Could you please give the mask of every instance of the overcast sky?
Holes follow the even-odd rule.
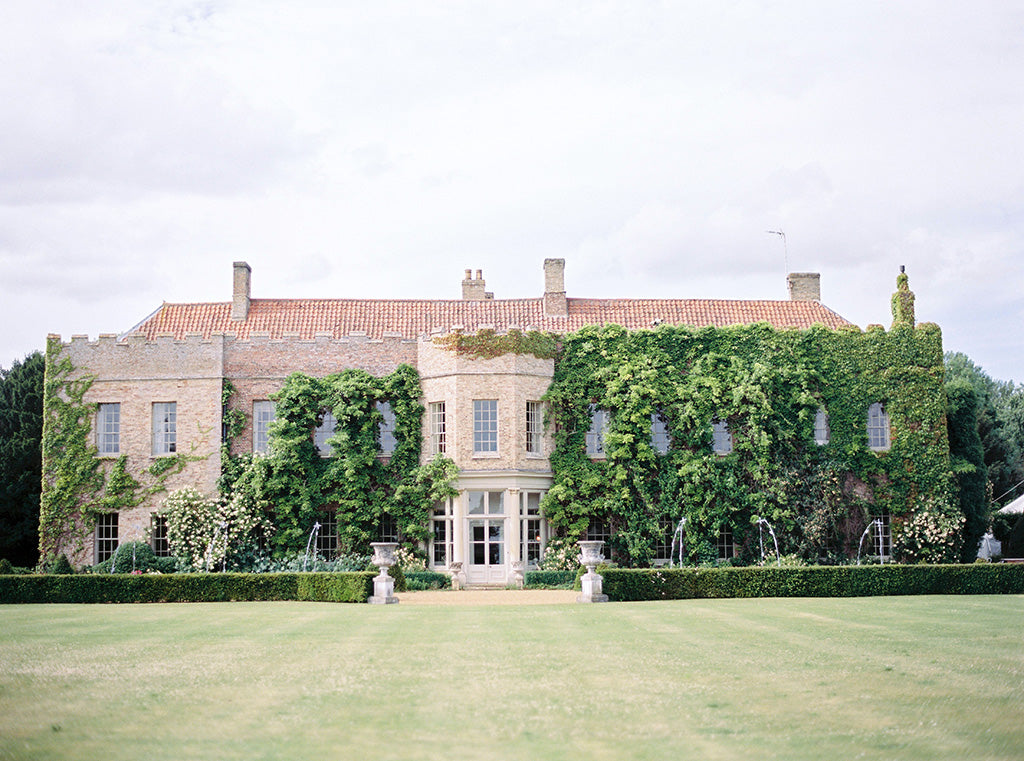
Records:
[[[247,260],[253,267],[253,297],[459,298],[464,268],[481,269],[496,298],[540,296],[544,257],[565,257],[567,294],[584,297],[786,298],[785,271],[820,271],[823,302],[858,325],[891,324],[890,298],[901,263],[917,296],[917,318],[941,325],[946,349],[965,352],[996,379],[1024,381],[1024,5],[1018,2],[511,2],[103,1],[5,0],[0,24],[0,366],[44,347],[46,334],[123,333],[165,301],[228,301],[233,260]]]

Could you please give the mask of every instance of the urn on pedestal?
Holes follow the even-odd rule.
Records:
[[[374,594],[368,598],[367,602],[371,604],[396,604],[400,601],[394,595],[394,579],[389,575],[388,570],[395,562],[395,551],[398,543],[386,542],[370,543],[374,551],[373,563],[379,567],[380,573],[374,579]]]
[[[602,593],[602,587],[603,577],[595,572],[597,565],[604,560],[601,551],[604,542],[600,540],[578,541],[581,551],[581,562],[587,569],[587,573],[581,577],[581,593],[577,598],[577,602],[589,603],[594,602],[608,602],[608,596]]]

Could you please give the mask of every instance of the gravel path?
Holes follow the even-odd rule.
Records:
[[[579,593],[574,590],[561,590],[471,589],[458,591],[448,590],[433,590],[405,592],[396,594],[402,605],[541,605],[574,604]]]

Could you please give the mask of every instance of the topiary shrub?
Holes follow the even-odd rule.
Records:
[[[48,568],[48,573],[52,574],[61,575],[73,574],[75,572],[68,559],[65,554],[59,554],[54,560]]]
[[[92,567],[91,571],[95,573],[125,573],[158,571],[163,573],[172,572],[177,561],[173,558],[158,558],[153,551],[149,544],[139,541],[125,542],[119,545],[112,557]]]
[[[11,563],[7,558],[0,558],[0,575],[10,575],[14,573],[13,565]]]

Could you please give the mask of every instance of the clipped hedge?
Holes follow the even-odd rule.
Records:
[[[280,573],[258,574],[227,573],[215,574],[107,574],[0,576],[0,603],[123,603],[178,602],[255,601],[285,600],[365,603],[373,591],[373,574],[366,572],[343,573]]]
[[[577,570],[536,570],[525,572],[524,585],[527,588],[556,588],[561,587],[568,588],[572,587],[577,578]]]
[[[451,578],[449,574],[432,571],[406,571],[405,575],[407,590],[428,590],[447,589],[451,587]]]
[[[852,566],[628,569],[608,568],[600,571],[603,577],[603,590],[611,600],[620,601],[702,598],[763,597],[841,597],[946,594],[1024,594],[1024,565],[1002,564],[970,564],[966,565],[888,565]]]

